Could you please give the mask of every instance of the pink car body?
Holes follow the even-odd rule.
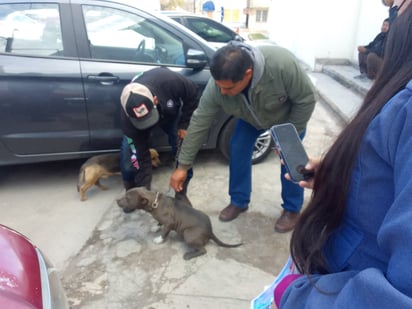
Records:
[[[23,235],[5,226],[0,225],[0,308],[27,309],[69,308],[64,291],[59,280],[56,269],[52,266],[38,248],[34,245]]]

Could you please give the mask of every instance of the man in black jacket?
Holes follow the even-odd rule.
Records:
[[[376,76],[381,66],[383,59],[386,40],[387,35],[389,28],[389,19],[385,19],[381,27],[381,31],[368,45],[362,46],[358,46],[358,52],[359,68],[361,75],[354,77],[356,78],[365,79],[363,78],[375,79]]]
[[[177,153],[178,141],[184,138],[192,114],[198,104],[199,96],[197,86],[191,81],[181,75],[163,67],[159,67],[143,73],[135,77],[130,84],[126,85],[121,94],[121,125],[124,135],[121,148],[121,169],[124,186],[126,190],[135,187],[143,186],[150,189],[152,177],[152,167],[149,149],[149,142],[151,131],[155,126],[159,126],[168,136],[168,141],[174,153]],[[187,183],[182,194],[186,195]]]

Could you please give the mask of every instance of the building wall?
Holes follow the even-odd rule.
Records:
[[[294,0],[288,1],[272,0],[268,20],[268,30],[269,38],[280,45],[289,49],[300,59],[314,69],[317,59],[346,59],[357,64],[357,54],[356,49],[358,45],[367,44],[379,33],[382,22],[388,15],[388,9],[378,0],[348,0],[344,1],[332,0]]]
[[[250,32],[259,32],[263,33],[267,36],[268,24],[269,15],[270,7],[268,6],[266,7],[251,7],[248,9],[249,15],[248,28]],[[266,11],[269,13],[268,14],[266,22],[261,20],[257,22],[257,13],[258,9],[260,11]]]

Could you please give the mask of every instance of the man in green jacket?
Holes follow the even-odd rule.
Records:
[[[242,43],[234,41],[216,51],[210,65],[212,77],[209,81],[203,93],[198,107],[193,114],[189,127],[178,158],[179,165],[170,178],[170,186],[179,192],[187,175],[187,171],[193,164],[196,155],[207,135],[209,129],[217,112],[222,108],[226,113],[239,119],[231,140],[230,151],[230,173],[229,186],[230,204],[222,210],[219,217],[220,221],[230,221],[234,219],[241,213],[247,210],[251,194],[251,160],[254,145],[258,136],[273,125],[288,122],[294,124],[302,139],[305,134],[307,123],[311,116],[316,102],[313,85],[295,57],[287,50],[278,46],[266,44],[256,48]],[[279,232],[286,232],[292,230],[298,218],[303,202],[303,189],[283,177],[286,172],[284,165],[281,169],[283,210],[282,214],[275,224],[275,230]]]

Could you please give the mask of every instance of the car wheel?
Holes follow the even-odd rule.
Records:
[[[271,137],[270,132],[271,131],[267,130],[258,137],[255,144],[254,149],[252,156],[252,164],[254,164],[258,163],[262,161],[272,152],[274,147],[274,143]]]
[[[252,164],[256,164],[264,160],[269,154],[272,150],[274,144],[270,134],[269,130],[261,134],[258,138],[256,142],[252,156]],[[230,156],[230,140],[234,130],[236,122],[236,120],[232,118],[223,128],[220,134],[219,141],[219,149],[225,158],[229,160]]]

